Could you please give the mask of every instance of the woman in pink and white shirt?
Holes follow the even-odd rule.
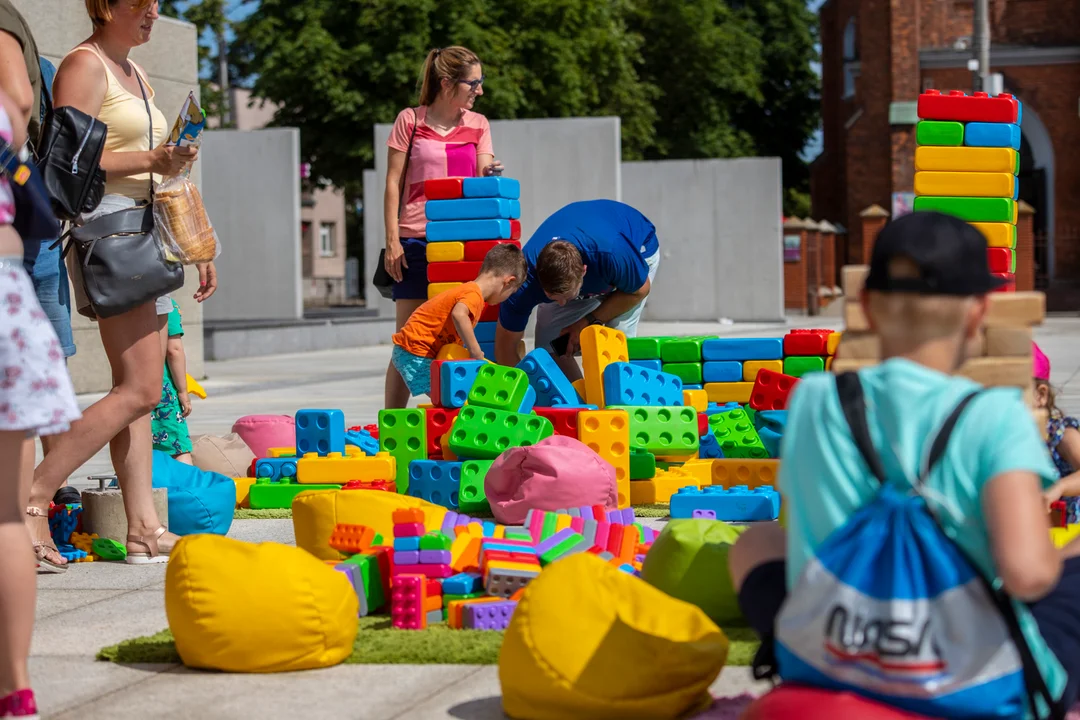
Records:
[[[484,78],[479,58],[465,47],[448,47],[430,51],[423,66],[419,108],[406,108],[397,116],[388,143],[388,165],[384,206],[386,238],[385,267],[394,281],[392,296],[395,302],[397,330],[401,330],[411,314],[427,299],[427,273],[424,180],[437,178],[491,175],[501,172],[501,163],[495,160],[489,124],[485,116],[471,111],[476,98],[482,95]],[[392,362],[388,368],[385,393],[386,407],[405,407],[410,392]],[[404,208],[400,207],[401,182],[408,152],[409,156],[404,191]]]

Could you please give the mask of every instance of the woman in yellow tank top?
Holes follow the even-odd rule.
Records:
[[[85,410],[82,419],[73,424],[71,431],[57,438],[36,470],[29,505],[47,511],[50,499],[65,479],[108,443],[124,498],[128,524],[127,561],[133,564],[165,562],[177,536],[167,533],[156,513],[151,494],[152,444],[150,413],[160,400],[166,342],[166,317],[172,306],[167,296],[115,317],[98,319],[99,330],[115,379],[111,393]],[[151,179],[175,175],[195,161],[196,149],[163,146],[169,128],[164,114],[154,105],[154,92],[144,71],[127,58],[132,49],[149,41],[158,14],[158,0],[85,0],[95,32],[64,58],[54,82],[55,106],[73,106],[108,125],[107,144],[100,163],[107,176],[106,194],[97,210],[80,218],[84,222],[149,201]],[[50,543],[47,519],[28,517],[41,569],[62,570],[66,564]],[[211,263],[199,267],[200,287],[194,298],[201,303],[216,290],[216,273]],[[81,273],[71,274],[81,312],[89,305],[81,288]]]

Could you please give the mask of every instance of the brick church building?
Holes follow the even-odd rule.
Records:
[[[972,55],[973,0],[828,0],[821,9],[823,151],[811,166],[813,216],[846,226],[848,241],[839,243],[837,264],[863,262],[861,212],[875,204],[890,212],[910,204],[914,170],[916,100],[924,89],[972,91],[972,74],[966,66]],[[1003,74],[1004,91],[1016,95],[1023,103],[1020,197],[1034,209],[1036,283],[1049,289],[1052,306],[1073,306],[1080,288],[1080,0],[989,0],[991,24],[991,72]]]

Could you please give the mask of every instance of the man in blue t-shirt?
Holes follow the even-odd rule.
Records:
[[[620,330],[628,337],[634,336],[659,263],[659,248],[654,225],[630,205],[610,200],[589,200],[570,204],[551,215],[536,231],[523,250],[528,266],[528,277],[519,290],[501,305],[495,343],[497,363],[515,366],[520,360],[518,347],[534,308],[539,305],[535,335],[536,348],[546,348],[554,356],[552,341],[565,334],[569,336],[566,352],[556,359],[571,380],[581,378],[581,372],[573,356],[579,345],[579,333],[590,324],[601,324]]]

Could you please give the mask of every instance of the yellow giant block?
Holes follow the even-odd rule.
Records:
[[[616,362],[629,362],[626,336],[621,331],[598,325],[591,325],[580,332],[582,367],[586,390],[585,395],[587,403],[596,405],[602,410],[605,406],[603,384],[603,373],[608,364]]]
[[[434,242],[428,244],[426,250],[426,258],[428,262],[451,262],[462,261],[464,257],[464,244],[461,242]]]
[[[1013,174],[1016,168],[1017,152],[1011,148],[975,147],[949,147],[921,146],[916,149],[915,160],[915,171],[1003,173]]]
[[[705,383],[703,387],[707,394],[709,401],[721,404],[731,402],[748,403],[750,399],[754,382],[718,382],[714,383]]]
[[[578,416],[578,439],[615,468],[619,508],[629,507],[631,503],[629,470],[630,430],[628,413],[623,410],[581,411]]]
[[[1013,198],[1017,178],[1012,173],[954,172],[916,172],[914,179],[915,194],[919,196]]]
[[[1008,223],[970,223],[985,236],[988,246],[1015,249],[1017,237],[1015,225]]]
[[[755,383],[759,370],[764,369],[783,374],[783,360],[765,360],[763,361],[745,361],[743,364],[743,380],[746,382]]]
[[[354,480],[365,482],[394,479],[396,474],[396,459],[387,452],[380,452],[371,457],[364,455],[357,457],[343,456],[338,453],[332,453],[328,456],[321,457],[314,453],[309,453],[297,461],[297,481],[302,484],[344,484]]]
[[[427,290],[427,298],[430,300],[443,292],[459,285],[464,284],[459,282],[443,282],[441,283],[429,283]]]

